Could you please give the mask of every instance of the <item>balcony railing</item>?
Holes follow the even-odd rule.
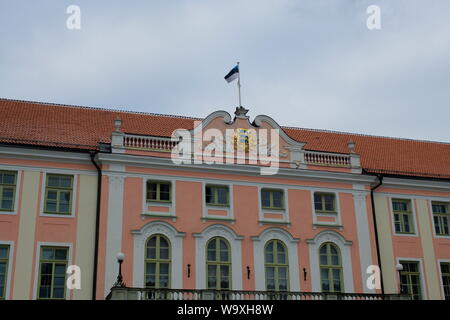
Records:
[[[120,133],[118,137],[112,137],[114,141],[113,145],[116,147],[134,150],[164,152],[171,152],[179,142],[166,137],[144,136]],[[359,156],[355,154],[352,155],[312,151],[301,151],[305,154],[301,161],[301,164],[333,167],[352,168],[360,168]],[[119,138],[115,141],[114,138]]]
[[[169,138],[148,136],[130,135],[128,134],[124,136],[123,144],[125,148],[130,149],[134,149],[147,151],[170,152],[178,142],[177,141],[173,141]]]
[[[307,164],[316,165],[328,166],[339,167],[350,167],[351,161],[350,155],[340,154],[325,153],[319,152],[305,151],[305,161]]]
[[[107,299],[114,300],[408,300],[410,296],[393,294],[370,294],[348,293],[326,293],[304,292],[249,291],[221,290],[175,289],[153,289],[135,288],[113,287]]]

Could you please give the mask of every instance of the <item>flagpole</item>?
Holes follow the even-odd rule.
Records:
[[[241,101],[241,90],[240,75],[239,62],[237,62],[238,70],[238,82],[237,82],[239,97],[239,107],[242,106]]]

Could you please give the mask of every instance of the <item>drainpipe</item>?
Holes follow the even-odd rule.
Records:
[[[371,197],[372,212],[373,218],[375,237],[377,256],[378,261],[380,266],[381,290],[381,293],[384,294],[384,283],[380,254],[380,249],[378,233],[376,214],[374,199],[374,192],[377,188],[381,186],[383,182],[383,175],[379,174],[377,174],[378,182],[374,187],[371,187],[370,195]]]
[[[95,238],[94,261],[93,279],[92,296],[92,300],[96,300],[97,284],[98,262],[99,235],[100,219],[100,204],[101,200],[102,180],[102,171],[100,167],[96,161],[95,162],[95,157],[98,153],[98,151],[91,151],[90,154],[91,161],[97,170],[97,195],[96,218]]]

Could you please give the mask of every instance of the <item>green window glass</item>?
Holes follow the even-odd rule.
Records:
[[[444,291],[445,299],[446,300],[450,300],[450,263],[441,263],[441,267],[442,281]]]
[[[411,296],[415,300],[421,300],[421,294],[422,290],[421,289],[420,277],[419,264],[418,262],[402,261],[400,262],[403,266],[403,270],[400,273],[400,281],[401,291],[403,294],[407,294]]]
[[[432,202],[432,207],[433,215],[435,230],[436,235],[439,235],[450,236],[450,205],[449,203],[437,202]]]
[[[207,285],[208,289],[225,290],[231,290],[231,253],[229,244],[227,240],[223,238],[219,237],[214,237],[208,241],[206,248],[206,257],[207,279]]]
[[[172,202],[171,201],[171,182],[157,181],[147,181],[147,201]]]
[[[152,236],[147,240],[145,258],[145,287],[148,288],[158,289],[163,288],[170,288],[171,258],[171,249],[169,240],[164,236],[160,234],[157,234]]]
[[[205,188],[205,196],[206,204],[210,205],[219,206],[229,206],[229,187],[227,186],[219,186],[207,185]]]
[[[68,175],[64,175],[48,174],[46,178],[45,205],[44,212],[51,214],[57,214],[70,215],[72,210],[73,176]]]
[[[287,249],[283,242],[279,240],[271,240],[267,242],[264,250],[265,258],[265,270],[266,286],[266,290],[271,291],[288,291],[289,289],[288,259]]]
[[[342,269],[342,264],[340,252],[338,247],[332,243],[328,242],[323,244],[322,244],[319,250],[319,260],[320,268],[321,284],[322,292],[343,292]]]
[[[261,202],[262,208],[269,209],[284,209],[284,191],[282,190],[262,189],[261,192]]]
[[[8,272],[9,252],[9,245],[0,245],[0,299],[5,299],[6,295],[7,274]]]
[[[16,176],[17,176],[16,172],[4,171],[0,171],[0,211],[13,211],[14,209],[15,192],[16,186]]]
[[[315,211],[319,213],[336,213],[337,211],[335,201],[335,194],[331,193],[327,193],[315,192],[314,195],[314,203]]]
[[[40,257],[39,276],[38,295],[38,299],[64,299],[66,292],[66,272],[68,264],[68,248],[64,247],[41,247]]]
[[[413,215],[411,207],[411,201],[402,199],[393,199],[392,202],[394,217],[395,232],[397,233],[410,234],[415,234],[414,228],[414,224]]]

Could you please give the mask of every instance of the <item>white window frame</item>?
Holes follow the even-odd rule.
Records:
[[[17,215],[18,211],[19,201],[21,190],[21,186],[23,170],[19,169],[15,169],[14,167],[8,167],[0,166],[0,171],[7,171],[16,172],[16,183],[14,197],[15,197],[14,202],[14,209],[11,211],[0,211],[0,215]]]
[[[0,245],[8,245],[9,247],[8,254],[9,254],[8,258],[7,275],[5,289],[5,300],[10,300],[11,283],[12,270],[14,254],[14,241],[4,240],[0,240]]]
[[[53,170],[43,171],[42,178],[41,187],[40,212],[39,216],[47,217],[70,218],[74,218],[77,216],[76,209],[76,204],[78,200],[77,195],[78,197],[78,183],[80,174],[69,171]],[[61,214],[45,213],[45,205],[46,189],[46,185],[47,175],[68,175],[73,176],[72,193],[71,214]]]
[[[172,178],[165,178],[160,176],[156,177],[149,176],[145,176],[142,180],[143,180],[143,189],[142,196],[143,194],[142,207],[142,216],[164,217],[168,217],[175,221],[177,216],[176,215],[176,180]],[[171,196],[170,194],[171,202],[163,202],[147,201],[147,181],[167,182],[171,182]],[[153,211],[148,210],[149,205],[150,206],[165,207],[169,208],[167,212]]]
[[[62,247],[68,248],[67,266],[73,265],[72,264],[73,243],[51,242],[37,242],[35,249],[35,270],[34,274],[33,295],[32,294],[33,300],[37,300],[37,293],[39,280],[39,276],[41,255],[41,247],[59,247],[64,248]],[[65,283],[66,289],[65,300],[72,300],[70,293],[71,290],[67,287],[67,283]],[[66,274],[66,282],[67,280],[67,272]]]
[[[411,197],[399,196],[391,195],[387,198],[389,199],[389,206],[391,218],[392,233],[394,236],[409,237],[418,237],[419,229],[418,231],[417,218],[415,202],[415,198]],[[411,208],[412,212],[411,212],[413,220],[414,233],[410,233],[406,234],[402,233],[397,233],[395,227],[395,219],[393,207],[393,199],[404,200],[409,200],[411,205]]]

